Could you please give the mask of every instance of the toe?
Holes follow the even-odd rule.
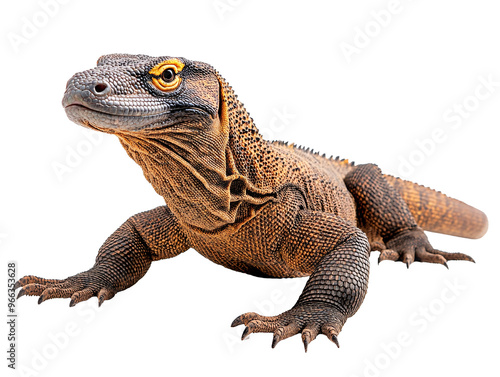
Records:
[[[396,261],[398,260],[400,256],[399,253],[393,250],[389,249],[385,249],[381,251],[379,256],[378,263],[379,263],[386,260]]]
[[[93,296],[95,295],[93,289],[89,288],[85,288],[85,289],[76,292],[71,296],[70,307],[74,306],[78,303],[87,300]]]
[[[45,301],[49,299],[58,298],[67,298],[71,297],[76,290],[77,289],[71,288],[70,288],[48,287],[50,288],[47,288],[42,292],[38,301],[38,305]]]
[[[101,306],[104,301],[109,300],[113,298],[115,294],[115,291],[112,290],[107,288],[103,288],[99,291],[98,296],[98,305]]]
[[[248,312],[250,313],[246,313],[239,316],[232,322],[231,327],[235,327],[243,324],[246,325],[251,321],[256,319],[260,319],[262,317],[258,314],[253,312]]]
[[[279,323],[276,321],[275,317],[261,317],[263,320],[255,319],[249,322],[248,323],[242,335],[242,340],[252,333],[270,332],[274,332],[279,327]]]
[[[315,324],[308,324],[302,331],[302,339],[304,346],[305,352],[307,352],[308,346],[317,336],[319,334],[320,330],[319,326]]]
[[[442,256],[438,254],[429,253],[429,252],[424,249],[426,248],[419,248],[416,252],[416,256],[418,261],[430,263],[441,264],[448,268],[446,261],[446,259]]]
[[[46,288],[46,286],[44,285],[32,283],[33,284],[28,284],[22,287],[17,296],[17,298],[19,298],[25,295],[30,296],[39,296]]]
[[[323,325],[321,329],[322,334],[326,335],[332,342],[336,344],[339,349],[339,343],[337,337],[339,332],[336,328],[335,326],[326,324],[328,325]]]
[[[281,326],[277,328],[274,332],[272,346],[272,348],[276,348],[275,347],[279,341],[283,340],[292,336],[300,332],[300,327],[296,322],[292,322],[292,323],[285,326]]]
[[[434,249],[433,249],[429,251],[431,252],[430,253],[442,256],[446,261],[454,260],[458,260],[469,261],[475,263],[474,259],[468,255],[461,253],[454,253],[446,252]]]
[[[409,247],[404,250],[401,255],[401,259],[406,265],[408,269],[412,262],[414,262],[415,258],[415,250],[413,247]]]
[[[62,283],[64,280],[56,279],[46,279],[31,275],[27,275],[29,276],[25,276],[17,281],[14,286],[14,290],[25,286],[31,284],[45,285],[52,284]]]

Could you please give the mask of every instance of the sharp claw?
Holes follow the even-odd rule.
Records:
[[[410,269],[410,264],[414,263],[413,262],[413,259],[407,256],[407,257],[404,258],[403,261],[406,265],[406,268]]]
[[[281,340],[279,335],[278,334],[274,334],[273,337],[273,339],[271,347],[274,349],[279,342]]]
[[[101,289],[98,294],[98,306],[100,307],[104,301],[109,300],[114,297],[115,293],[107,288],[101,288]]]
[[[443,264],[448,270],[449,268],[446,262],[444,262]]]
[[[243,321],[241,320],[241,316],[239,316],[231,323],[231,327],[235,327],[243,324]]]
[[[247,325],[244,330],[242,334],[241,340],[245,340],[245,338],[249,336],[252,332],[250,328]]]
[[[339,343],[336,335],[332,334],[332,336],[330,340],[334,343],[335,343],[338,348],[339,348]]]
[[[38,303],[39,305],[45,301],[45,297],[47,297],[42,294],[39,298],[38,301]]]
[[[311,340],[311,337],[309,333],[303,333],[302,338],[304,346],[305,352],[307,353],[308,346]]]
[[[476,263],[474,259],[468,255],[464,254],[460,254],[462,253],[459,254],[462,256],[462,259],[457,259],[459,260],[470,261],[468,262]]]
[[[18,293],[17,297],[15,298],[18,299],[23,296],[26,295],[26,291],[23,289],[21,289]]]
[[[76,304],[75,300],[73,299],[72,298],[69,304],[69,307],[74,307]]]
[[[21,287],[22,287],[22,286],[19,280],[15,283],[14,288],[14,290],[16,290]]]

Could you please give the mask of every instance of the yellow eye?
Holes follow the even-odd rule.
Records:
[[[153,76],[152,81],[155,87],[162,91],[166,92],[171,91],[177,88],[180,84],[182,80],[178,73],[183,69],[184,65],[183,63],[176,59],[172,59],[163,62],[159,64],[152,68],[149,72]]]

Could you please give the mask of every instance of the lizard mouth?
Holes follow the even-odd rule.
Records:
[[[121,130],[126,131],[136,131],[155,128],[156,125],[169,118],[171,111],[166,111],[161,113],[149,115],[141,114],[116,114],[95,109],[89,107],[78,103],[71,103],[64,106],[68,118],[77,124],[104,132],[113,130],[117,131]]]
[[[103,116],[109,116],[117,118],[143,118],[141,119],[147,118],[155,118],[165,116],[174,112],[169,110],[157,113],[149,114],[137,113],[129,114],[123,113],[119,113],[112,111],[105,111],[101,109],[95,109],[85,105],[78,103],[70,104],[64,106],[65,112],[87,112],[91,113],[100,114]]]
[[[117,114],[92,108],[80,103],[72,103],[66,104],[63,102],[64,108],[69,119],[74,122],[85,127],[104,132],[112,133],[121,131],[132,132],[161,130],[172,126],[185,119],[186,114],[189,113],[193,116],[209,117],[212,118],[212,115],[202,109],[186,107],[171,109],[157,113],[151,114]]]

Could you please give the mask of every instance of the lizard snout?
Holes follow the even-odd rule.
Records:
[[[107,97],[113,92],[111,86],[108,82],[99,79],[89,80],[81,79],[83,78],[76,75],[68,81],[63,99],[63,106],[66,107],[69,105],[77,104],[87,106],[98,106]]]

